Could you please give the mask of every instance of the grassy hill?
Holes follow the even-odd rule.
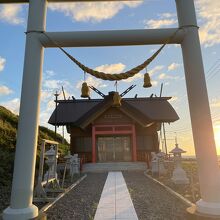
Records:
[[[18,121],[18,116],[14,114],[3,106],[0,106],[0,177],[1,175],[0,182],[0,186],[10,185],[11,184],[13,169],[14,156],[15,150],[16,140],[16,136]],[[42,139],[45,139],[54,140],[60,143],[62,143],[62,136],[58,134],[55,137],[55,133],[47,128],[42,126],[39,127],[38,145],[38,149],[37,164],[39,161],[39,147],[42,141]],[[64,144],[60,144],[59,146],[59,150],[61,154],[65,154],[68,149],[68,144],[66,140],[64,140]]]
[[[3,106],[0,106],[0,214],[9,204],[11,187],[13,171],[14,160],[16,141],[16,137],[18,121],[18,116],[14,114]],[[45,127],[41,126],[39,128],[38,143],[38,147],[36,164],[36,168],[38,169],[39,163],[40,146],[42,142],[42,139],[53,140],[62,143],[63,141],[62,136],[58,134],[56,137],[54,132]],[[59,144],[59,151],[61,155],[65,155],[69,148],[68,144],[66,140],[64,140],[64,144]],[[37,171],[35,174],[36,175]]]

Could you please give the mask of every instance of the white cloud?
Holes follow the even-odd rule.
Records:
[[[155,29],[158,28],[165,27],[169,27],[175,24],[177,24],[176,14],[175,16],[175,14],[167,13],[161,13],[163,14],[158,14],[158,17],[160,18],[156,19],[144,20],[143,22],[145,26],[145,28]]]
[[[13,99],[5,102],[1,102],[1,105],[7,108],[13,112],[13,113],[18,114],[19,112],[20,104],[20,100],[19,98],[15,98]]]
[[[205,45],[205,47],[214,46],[212,45],[219,44],[220,42],[220,9],[219,11],[220,5],[220,1],[218,0],[206,1],[208,0],[197,0],[195,1],[198,14],[200,19],[199,22],[201,27],[199,31],[200,31],[200,37],[201,43]]]
[[[160,79],[164,79],[168,76],[164,73],[163,73],[161,74],[160,74],[158,78]]]
[[[210,106],[213,108],[219,108],[220,106],[220,99],[217,99],[215,98],[211,100]]]
[[[158,85],[158,81],[154,80],[151,80],[152,87],[153,86],[157,86]]]
[[[48,125],[48,121],[52,113],[52,111],[50,112],[45,111],[41,111],[40,114],[40,124],[47,127]],[[53,130],[52,127],[51,130]]]
[[[126,67],[124,64],[120,63],[115,63],[117,64],[106,64],[96,67],[95,70],[102,72],[108,73],[111,74],[116,73],[120,73],[124,71]],[[107,86],[104,82],[103,80],[90,76],[89,75],[86,79],[87,84],[93,86],[97,88],[102,88]],[[80,89],[82,85],[83,81],[84,80],[81,80],[77,82],[76,87],[78,89]]]
[[[177,96],[174,96],[168,101],[172,103],[179,101],[179,98]]]
[[[130,83],[139,79],[143,79],[144,78],[144,74],[140,73],[138,73],[132,77],[129,78],[125,80],[122,80],[123,82]]]
[[[213,50],[212,55],[216,55],[217,53],[218,52],[214,51]]]
[[[58,99],[64,99],[64,96],[62,91],[62,87],[63,85],[65,96],[66,100],[67,99],[75,94],[72,93],[74,86],[68,81],[64,79],[63,80],[49,79],[45,79],[47,80],[43,80],[43,85],[41,93],[41,101],[45,103],[51,100],[54,100],[55,98],[54,96],[55,92],[58,92],[59,96],[58,95]],[[54,71],[53,74],[55,75]]]
[[[121,63],[116,63],[118,64],[107,64],[96,67],[95,70],[102,72],[114,74],[115,73],[121,73],[126,67],[125,65]]]
[[[81,21],[85,22],[88,21],[99,22],[103,20],[109,19],[113,17],[121,10],[126,6],[131,8],[139,6],[142,2],[143,1],[131,1],[129,2],[104,2],[96,3],[98,2],[82,3],[57,3],[49,4],[49,8],[53,11],[58,11],[64,13],[66,16],[71,17],[72,20]]]
[[[164,68],[164,66],[162,65],[157,65],[159,66],[155,66],[154,68],[149,71],[148,71],[150,76],[152,76],[156,73]]]
[[[6,61],[6,59],[0,56],[0,72],[4,70],[5,65]]]
[[[46,70],[46,73],[45,71],[46,78],[49,78],[55,75],[56,75],[54,71],[52,70]]]
[[[179,77],[177,76],[173,76],[163,73],[161,73],[158,77],[158,79],[162,80],[165,79],[179,79]]]
[[[158,15],[160,16],[158,17],[163,18],[172,18],[176,16],[174,13],[163,13]]]
[[[70,85],[70,83],[66,80],[57,80],[53,79],[51,80],[44,80],[43,85],[45,88],[52,90],[61,90],[62,85],[63,86],[65,87]]]
[[[86,78],[86,81],[88,85],[93,86],[97,88],[103,88],[108,86],[104,83],[103,83],[104,81],[100,79],[95,78],[95,77],[90,76]],[[81,89],[82,85],[82,83],[85,81],[81,80],[77,82],[76,87],[77,89]]]
[[[12,93],[13,91],[9,88],[6,86],[2,85],[2,87],[0,84],[0,96],[4,95],[8,95]]]
[[[53,111],[55,107],[55,103],[54,100],[50,100],[47,104],[47,111]]]
[[[152,50],[151,48],[150,53],[154,53],[159,49],[155,48],[153,49]]]
[[[173,63],[168,66],[168,71],[172,71],[177,69],[177,68],[181,66],[181,65],[177,63]]]
[[[54,106],[54,103],[50,102],[49,106],[51,105],[51,108],[49,107],[45,109],[43,110],[41,110],[40,115],[40,125],[44,126],[51,130],[54,130],[54,126],[49,124],[48,125],[48,121],[54,109],[54,107],[52,107],[52,103]],[[70,136],[67,132],[65,128],[64,131],[64,136],[66,140],[70,142]],[[58,126],[60,127],[57,127],[57,133],[60,133],[58,134],[63,135],[62,130],[62,126]]]
[[[42,109],[41,107],[40,117],[40,121],[41,125],[48,126],[48,121],[51,115],[55,108],[55,104],[54,99],[50,99],[52,100],[48,100],[47,104]]]
[[[95,70],[106,73],[110,73],[111,74],[116,73],[120,73],[124,71],[126,67],[123,63],[116,63],[114,64],[106,64],[99,66],[96,67]],[[87,84],[91,86],[93,86],[97,88],[102,88],[107,87],[107,84],[104,82],[105,81],[91,76],[88,76],[86,79]],[[76,87],[77,89],[81,89],[83,81],[84,80],[81,80],[76,83]]]
[[[65,96],[66,100],[67,99],[74,94],[72,92],[74,88],[74,87],[69,81],[65,79],[61,79],[57,80],[58,79],[53,79],[54,76],[57,75],[55,71],[51,70],[46,70],[48,71],[45,71],[42,85],[41,96],[41,101],[42,101],[44,105],[52,100],[52,102],[55,98],[54,94],[57,92],[59,93],[58,99],[64,99],[64,96],[62,91],[62,87],[63,85]]]
[[[20,15],[20,14],[22,10],[22,6],[17,4],[5,4],[1,6],[0,7],[0,20],[4,21],[8,23],[16,25],[21,24],[25,21],[24,20]]]
[[[48,89],[43,89],[41,92],[41,101],[44,102],[48,102],[48,100],[54,99],[54,92]]]
[[[154,29],[158,28],[171,26],[177,23],[177,20],[173,19],[149,19],[151,20],[146,20],[144,21],[145,27],[145,28]]]

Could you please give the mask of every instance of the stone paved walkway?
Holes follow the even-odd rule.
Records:
[[[143,175],[143,171],[137,172],[124,171],[122,175],[118,173],[117,176],[121,176],[117,181],[119,188],[115,188],[116,183],[116,173],[111,173],[114,181],[111,181],[112,187],[109,191],[104,194],[105,189],[109,188],[106,181],[107,173],[89,173],[87,177],[78,185],[58,201],[55,205],[48,209],[46,213],[48,220],[93,220],[95,215],[95,220],[107,220],[124,219],[131,220],[132,215],[134,220],[188,220],[185,211],[188,206],[179,199],[175,197],[158,184],[155,184],[155,182]],[[100,211],[96,211],[98,206],[105,208],[106,213],[101,216]],[[104,197],[110,196],[111,200],[101,200],[105,197],[101,198],[102,192]],[[128,195],[128,190],[129,190],[131,198],[126,196],[124,192]],[[132,214],[135,206],[136,214]],[[107,216],[106,212],[110,213],[109,217]],[[110,206],[110,201],[114,204]],[[116,209],[121,205],[121,209]],[[101,201],[105,201],[105,203],[101,203]]]
[[[109,172],[102,193],[95,216],[94,220],[117,220],[121,219],[132,220],[138,220],[138,218],[131,199],[123,176],[121,172]]]

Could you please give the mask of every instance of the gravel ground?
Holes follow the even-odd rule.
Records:
[[[198,174],[198,166],[196,161],[194,160],[183,160],[182,162],[182,166],[186,173],[188,178],[189,178],[190,184],[184,185],[177,185],[173,183],[171,179],[172,177],[174,166],[174,164],[172,163],[165,164],[165,169],[166,167],[167,171],[166,175],[158,177],[153,177],[155,178],[167,186],[171,188],[175,191],[183,196],[187,199],[194,203],[200,199],[201,198],[200,191],[199,181]]]
[[[135,209],[140,220],[187,220],[185,213],[186,205],[151,180],[144,176],[143,172],[132,172],[124,171],[123,174],[133,202]],[[87,177],[78,185],[62,198],[52,207],[46,211],[48,220],[70,220],[92,220],[95,214],[96,209],[100,198],[107,175],[107,173],[89,173]],[[2,209],[8,206],[9,201],[2,199],[7,195],[3,195],[7,192],[5,191],[11,192],[4,189],[0,197],[4,204],[1,204],[0,208]]]
[[[55,205],[48,209],[46,213],[48,220],[88,220],[93,219],[100,198],[105,182],[108,173],[89,173],[85,179],[78,185],[67,194],[58,201]]]
[[[123,172],[124,177],[132,199],[136,212],[138,216],[139,220],[187,220],[185,211],[187,207],[183,202],[172,195],[163,188],[145,176],[144,176],[143,172]]]

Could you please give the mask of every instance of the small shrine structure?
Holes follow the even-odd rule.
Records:
[[[144,161],[148,158],[150,158],[151,152],[158,152],[159,150],[158,131],[161,129],[161,124],[165,122],[170,123],[180,119],[168,100],[172,97],[160,97],[122,98],[120,106],[115,107],[113,99],[115,92],[111,92],[102,99],[87,99],[59,100],[58,105],[52,114],[49,120],[49,124],[60,126],[66,126],[71,138],[70,137],[71,154],[77,154],[85,159],[84,162],[113,162],[136,161]]]

